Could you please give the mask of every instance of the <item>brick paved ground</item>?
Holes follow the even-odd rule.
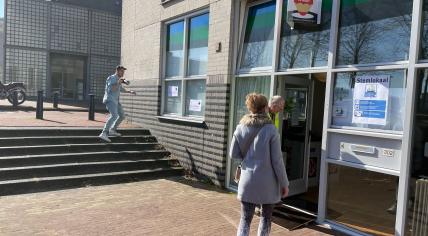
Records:
[[[32,194],[0,197],[0,235],[145,235],[235,235],[239,217],[239,205],[235,195],[201,183],[180,178],[174,178],[115,185],[101,186]],[[334,235],[330,230],[316,226],[293,231],[289,231],[277,225],[273,225],[272,235],[284,235],[288,236],[303,235],[313,236],[317,235]],[[256,235],[258,217],[255,217],[251,235]]]
[[[36,113],[34,109],[36,107],[36,103],[31,101],[26,101],[23,105],[18,107],[18,110],[12,110],[10,104],[5,100],[0,100],[0,127],[100,127],[104,126],[105,121],[108,115],[107,113],[95,113],[95,121],[89,121],[87,109],[85,108],[75,106],[59,105],[62,110],[52,110],[52,103],[44,103],[44,108],[47,108],[44,112],[44,119],[42,120],[36,119]],[[136,127],[129,122],[124,121],[120,127]]]

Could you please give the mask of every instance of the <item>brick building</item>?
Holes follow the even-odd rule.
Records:
[[[279,114],[282,149],[290,183],[290,197],[283,200],[284,204],[316,216],[317,220],[350,234],[399,235],[421,235],[428,212],[421,207],[428,196],[415,194],[428,188],[428,135],[427,131],[428,57],[427,51],[428,0],[316,0],[312,1],[260,0],[147,0],[124,0],[122,24],[122,62],[128,69],[126,76],[140,95],[135,97],[125,96],[122,101],[132,120],[150,129],[174,156],[178,157],[182,165],[196,173],[208,177],[216,184],[235,191],[237,187],[231,177],[238,163],[228,159],[227,150],[234,130],[241,117],[246,113],[245,96],[252,91],[262,93],[269,97],[278,94],[286,99],[285,111]]]

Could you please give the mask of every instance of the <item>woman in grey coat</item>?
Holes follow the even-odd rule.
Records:
[[[241,217],[237,235],[242,236],[249,235],[250,227],[256,205],[261,205],[261,216],[258,231],[258,235],[269,235],[273,210],[276,203],[280,202],[281,198],[288,196],[288,181],[285,168],[282,157],[279,134],[266,112],[268,103],[266,97],[260,94],[253,93],[246,96],[246,105],[250,113],[244,116],[241,120],[234,133],[230,150],[230,158],[241,160],[241,174],[238,186],[238,194],[237,198],[241,201]]]

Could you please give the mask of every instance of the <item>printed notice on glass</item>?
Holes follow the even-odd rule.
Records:
[[[178,86],[168,86],[168,97],[177,97],[179,96],[178,91]]]
[[[387,113],[389,95],[390,75],[374,75],[372,76],[357,76],[355,79],[355,83],[353,101],[353,112],[352,123],[363,124],[386,125]]]
[[[190,102],[189,107],[189,111],[191,111],[200,112],[202,109],[202,101],[200,100],[195,100],[191,99]]]

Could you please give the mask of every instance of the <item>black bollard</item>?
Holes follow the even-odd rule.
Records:
[[[15,89],[15,91],[13,91],[12,96],[13,106],[15,109],[18,105],[18,93]]]
[[[96,120],[94,119],[95,117],[95,107],[94,98],[94,94],[89,94],[89,110],[88,119],[91,120]]]
[[[43,90],[39,90],[38,93],[37,100],[36,115],[36,119],[43,119]]]
[[[58,105],[59,93],[57,92],[56,91],[53,95],[53,107],[54,109],[58,109]]]

